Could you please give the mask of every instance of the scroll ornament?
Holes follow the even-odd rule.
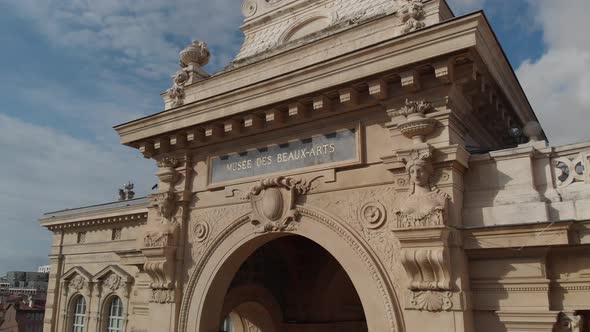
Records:
[[[256,225],[263,225],[256,231],[262,233],[291,231],[295,229],[293,222],[297,220],[298,216],[298,212],[295,208],[296,196],[308,193],[311,189],[311,183],[300,179],[296,180],[295,179],[281,176],[260,181],[257,185],[253,186],[245,198],[250,201],[252,209],[251,221]]]
[[[152,281],[150,285],[152,292],[151,302],[162,303],[169,303],[174,302],[174,265],[169,260],[173,257],[148,257],[148,259],[144,265],[144,269]]]
[[[448,254],[443,247],[438,249],[404,249],[402,253],[402,262],[410,281],[409,287],[410,293],[410,302],[413,308],[418,310],[435,311],[449,310],[453,307],[451,287],[450,283],[449,260]]]

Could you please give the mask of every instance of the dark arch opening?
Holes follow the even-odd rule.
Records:
[[[302,236],[290,235],[273,240],[256,249],[241,265],[233,277],[225,296],[219,331],[235,332],[250,331],[272,332],[277,331],[304,332],[311,331],[318,332],[327,331],[363,332],[368,330],[363,308],[357,292],[351,280],[342,267],[332,255],[318,244]]]

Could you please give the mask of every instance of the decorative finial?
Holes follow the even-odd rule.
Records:
[[[134,185],[130,180],[128,183],[123,185],[123,188],[118,189],[119,197],[119,201],[129,200],[134,198],[135,192],[133,191],[134,187]]]
[[[542,139],[542,133],[543,133],[541,125],[537,122],[536,121],[532,121],[527,123],[523,129],[523,132],[526,137],[528,137],[530,142],[534,142],[541,141]]]
[[[201,41],[194,41],[179,53],[179,64],[182,69],[178,71],[172,76],[173,82],[173,86],[168,91],[169,95],[173,101],[173,106],[176,107],[184,104],[185,92],[185,86],[202,80],[211,76],[201,68],[209,63],[210,57],[210,52],[205,42]]]
[[[210,59],[210,52],[208,48],[206,42],[202,41],[195,40],[188,46],[180,52],[180,67],[185,68],[191,66],[202,67],[208,64]]]

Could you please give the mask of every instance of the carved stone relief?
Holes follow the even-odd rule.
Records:
[[[554,326],[553,332],[580,332],[584,331],[585,323],[583,317],[579,315],[572,315],[570,316],[562,312],[560,312],[557,317],[557,321]]]
[[[233,221],[250,211],[250,206],[246,204],[239,204],[230,206],[193,210],[190,215],[189,236],[189,241],[192,245],[192,256],[194,261],[197,262],[201,259],[202,254],[216,236]]]
[[[452,310],[454,302],[451,286],[450,259],[447,247],[448,234],[445,230],[448,204],[450,196],[442,192],[434,185],[434,171],[431,160],[433,148],[426,144],[422,143],[416,145],[416,149],[398,151],[397,154],[400,161],[405,164],[405,168],[409,179],[409,190],[394,203],[395,215],[395,232],[399,236],[401,244],[401,261],[409,280],[408,286],[409,308],[419,310],[433,311]],[[451,176],[443,172],[438,175],[439,180],[448,181]],[[428,229],[429,233],[421,233]]]
[[[397,200],[395,186],[382,186],[374,188],[315,195],[309,197],[310,205],[319,207],[339,217],[349,224],[371,245],[394,279],[394,287],[399,291],[406,282],[404,278],[405,274],[401,265],[400,244],[393,232],[395,225],[391,220],[387,220],[388,216],[395,216],[394,203]]]
[[[433,312],[440,311],[445,311],[449,310],[453,307],[452,294],[451,292],[427,291],[411,291],[411,299],[410,301],[414,309],[420,310],[424,310]]]
[[[175,303],[175,290],[173,289],[153,289],[152,291],[152,295],[150,301],[156,303]]]
[[[88,287],[88,283],[87,282],[82,276],[78,275],[75,275],[69,282],[69,287],[72,291],[77,292],[81,291],[83,289]]]
[[[398,123],[397,127],[404,136],[413,140],[415,144],[424,143],[426,137],[432,133],[436,124],[436,119],[426,117],[427,113],[433,110],[432,104],[425,100],[413,101],[406,98],[405,105],[400,108],[402,109],[388,111],[388,115],[392,118],[403,116],[405,120]]]
[[[114,273],[112,273],[108,275],[108,277],[103,280],[102,286],[103,288],[112,292],[116,291],[123,286],[121,277]]]
[[[172,250],[166,257],[156,256],[152,257],[148,254],[146,254],[146,261],[144,264],[144,270],[149,276],[151,280],[150,287],[152,290],[152,296],[150,300],[151,302],[162,303],[172,303],[174,300],[174,266],[173,262],[174,258],[174,253]]]
[[[585,182],[586,184],[590,183],[590,153],[586,152],[587,153],[581,153],[573,158],[567,157],[560,157],[553,160],[554,168],[556,172],[555,178],[557,189],[565,188],[574,183],[579,182]]]
[[[158,160],[159,169],[157,175],[161,182],[170,185],[163,191],[150,196],[151,213],[155,213],[155,218],[151,219],[144,234],[142,252],[145,257],[144,270],[149,276],[151,280],[150,287],[152,291],[151,302],[164,303],[170,303],[174,302],[175,286],[175,268],[174,263],[180,228],[183,224],[184,212],[186,203],[181,201],[180,195],[175,192],[175,184],[181,176],[176,169],[180,161],[174,158],[166,157]]]
[[[297,220],[298,216],[298,212],[295,208],[295,203],[297,196],[307,194],[311,189],[311,184],[301,179],[297,180],[285,177],[277,177],[260,181],[257,185],[253,186],[245,198],[250,201],[252,209],[251,222],[256,225],[261,225],[257,232],[263,233],[270,232],[274,232],[291,231],[295,229],[293,222]]]
[[[437,187],[432,184],[434,170],[430,160],[431,152],[428,148],[424,150],[414,150],[399,157],[404,163],[410,179],[410,189],[408,194],[395,203],[396,211],[397,228],[412,228],[444,226],[446,218],[446,211],[450,197],[449,195],[440,191]]]
[[[239,228],[246,227],[254,213],[252,204],[257,204],[260,209],[258,213],[264,214],[265,218],[278,218],[277,215],[285,216],[277,212],[276,206],[272,206],[265,210],[265,206],[250,202],[250,204],[242,204],[213,208],[195,210],[191,211],[191,221],[189,241],[192,246],[192,254],[195,264],[186,288],[191,289],[196,283],[208,258],[224,240]],[[328,195],[315,195],[306,197],[306,205],[313,206],[328,206],[330,211],[335,211],[334,215],[341,216],[343,211],[347,222],[361,233],[365,231],[372,232],[369,236],[373,243],[389,253],[393,265],[400,261],[393,256],[399,246],[386,241],[394,240],[393,232],[386,230],[385,223],[381,226],[363,227],[364,222],[359,219],[360,207],[359,202],[367,203],[378,202],[381,207],[389,206],[390,194],[395,196],[395,191],[390,187],[382,187],[380,191],[374,191],[368,196],[361,190],[354,190],[356,194],[363,193],[364,200],[357,196],[352,197],[349,193],[339,193],[337,198],[333,192]],[[381,295],[392,331],[396,330],[395,306],[392,301],[391,294],[388,290],[389,285],[385,285],[380,270],[375,264],[372,257],[359,246],[356,239],[339,223],[314,209],[309,209],[301,205],[297,205],[293,207],[297,214],[323,224],[341,236],[343,241],[356,250],[362,260]],[[186,326],[188,317],[188,309],[193,293],[189,290],[183,298],[179,325],[182,329]],[[311,189],[309,183],[293,180],[284,185],[304,194]],[[258,196],[267,188],[275,188],[275,181],[264,184],[260,184],[245,196],[253,195]],[[200,225],[205,221],[209,226],[208,234],[203,241],[198,236],[202,233]],[[372,216],[373,209],[364,208],[367,215],[367,223],[374,224],[373,220],[381,220]],[[392,274],[398,276],[404,276],[402,272]],[[401,282],[396,282],[393,286],[399,286]],[[361,204],[366,207],[373,204]]]
[[[193,41],[191,45],[188,46],[180,52],[180,57],[179,62],[182,69],[176,72],[172,77],[173,83],[172,87],[167,90],[169,96],[173,101],[173,106],[176,107],[183,105],[185,96],[185,87],[190,84],[194,83],[210,76],[200,68],[204,66],[209,62],[210,57],[210,53],[206,43],[202,41]]]
[[[424,9],[424,5],[423,0],[404,0],[404,4],[402,6],[399,11],[400,16],[404,25],[402,31],[405,33],[412,32],[425,27],[426,26],[423,21],[425,17],[426,13]]]
[[[275,20],[271,17],[263,21],[264,26],[258,26],[249,30],[245,31],[245,39],[241,49],[235,60],[236,61],[248,58],[257,54],[280,46],[284,40],[283,36],[289,31],[297,27],[302,14],[301,12],[286,11],[292,15],[291,17],[283,17]],[[323,16],[330,19],[329,26],[352,25],[368,19],[394,11],[396,8],[396,3],[391,0],[366,0],[362,1],[350,0],[322,0],[323,4],[320,11]],[[278,0],[244,0],[242,8],[242,12],[247,19],[261,16],[270,11],[274,10],[273,6],[280,6],[282,1]]]

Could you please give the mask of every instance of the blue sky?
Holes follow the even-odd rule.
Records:
[[[153,163],[143,159],[137,151],[121,146],[111,126],[162,110],[162,103],[159,94],[170,86],[170,76],[177,68],[178,52],[193,39],[207,40],[214,56],[206,69],[213,73],[228,64],[240,48],[242,37],[239,27],[241,19],[241,0],[68,0],[0,0],[0,97],[2,101],[0,108],[0,204],[0,273],[16,269],[32,269],[47,262],[51,234],[39,226],[37,220],[43,212],[115,200],[118,186],[129,180],[134,180],[139,195],[147,194],[155,181]],[[590,119],[590,79],[586,77],[590,68],[590,37],[582,32],[586,13],[590,12],[590,0],[551,1],[547,0],[449,0],[451,6],[458,16],[483,7],[553,144],[562,144],[590,139],[586,126]]]

